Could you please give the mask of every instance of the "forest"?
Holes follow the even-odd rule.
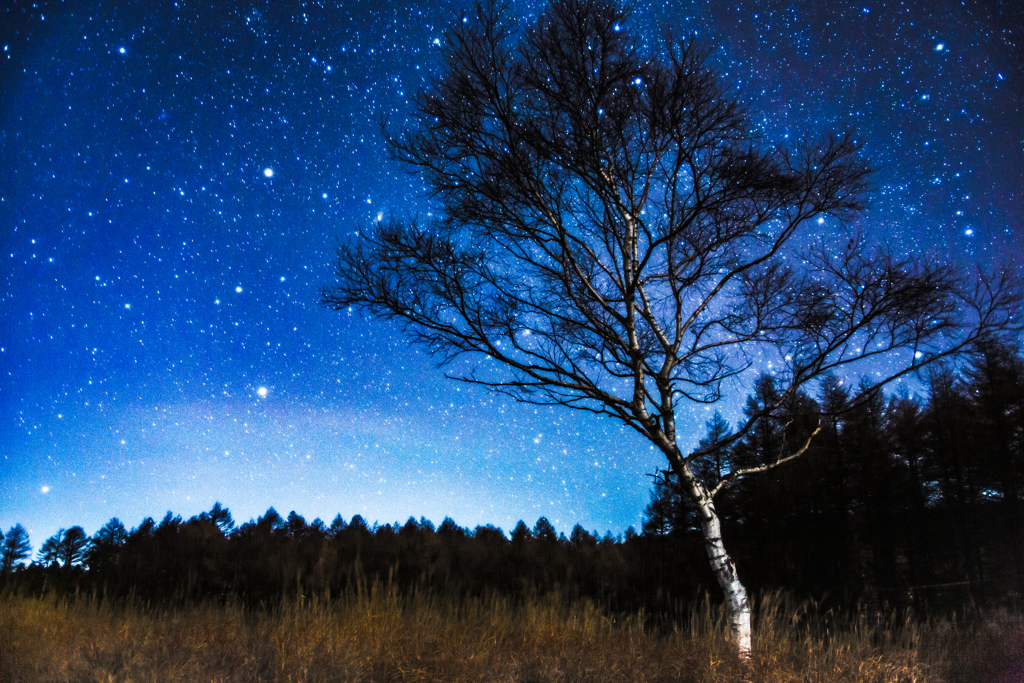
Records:
[[[843,609],[868,604],[933,613],[960,611],[967,605],[1008,605],[1019,601],[1024,581],[1024,528],[1020,503],[1024,475],[1024,359],[1015,345],[993,341],[979,344],[962,367],[934,366],[920,380],[921,393],[878,391],[865,381],[850,388],[832,375],[823,380],[817,400],[803,393],[727,449],[713,450],[697,462],[697,476],[717,479],[734,469],[781,456],[825,416],[825,426],[801,458],[725,488],[718,499],[727,540],[734,545],[743,577],[756,593],[782,589]],[[641,531],[599,535],[576,525],[566,537],[543,516],[531,527],[521,520],[509,534],[489,524],[466,530],[449,517],[436,526],[424,517],[393,524],[368,522],[358,515],[309,522],[294,510],[284,517],[272,508],[258,519],[236,526],[229,510],[220,504],[186,521],[170,512],[159,522],[149,517],[130,530],[114,518],[90,537],[75,525],[45,540],[30,565],[27,532],[18,524],[5,535],[2,561],[3,583],[37,595],[47,591],[144,596],[150,601],[226,600],[252,606],[273,604],[284,597],[340,595],[360,583],[383,582],[406,594],[417,590],[462,597],[495,594],[516,600],[552,593],[591,600],[616,613],[643,611],[654,620],[669,623],[697,596],[718,594],[706,562],[695,514],[669,472],[652,475],[652,491]],[[746,403],[750,415],[777,400],[772,375],[761,375]],[[702,448],[730,435],[730,424],[717,413],[707,422]]]

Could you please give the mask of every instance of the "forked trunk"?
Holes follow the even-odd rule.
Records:
[[[720,520],[712,498],[702,483],[693,476],[688,466],[683,466],[683,478],[691,496],[697,506],[705,545],[713,572],[725,595],[727,607],[729,611],[731,635],[741,659],[748,662],[751,658],[752,640],[752,621],[751,608],[745,587],[740,581],[733,561],[725,547],[722,537]]]

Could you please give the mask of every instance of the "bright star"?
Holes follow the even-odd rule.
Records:
[[[263,173],[265,177],[269,178],[273,177],[274,173],[274,169],[268,167],[264,169]]]
[[[256,393],[262,398],[266,397],[268,393],[268,389],[265,387],[259,387]]]
[[[236,286],[235,290],[237,294],[238,293],[241,293],[243,290],[241,286]]]

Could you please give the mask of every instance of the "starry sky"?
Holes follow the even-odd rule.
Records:
[[[90,535],[115,515],[130,527],[171,510],[188,518],[222,501],[242,523],[271,507],[329,521],[338,513],[383,523],[451,515],[460,525],[533,523],[543,514],[565,533],[576,523],[601,533],[639,524],[659,457],[640,437],[612,422],[572,411],[523,405],[445,379],[423,352],[407,346],[397,326],[319,307],[319,288],[331,281],[335,240],[387,215],[418,216],[431,210],[421,182],[387,159],[376,121],[384,114],[401,121],[415,92],[437,73],[444,30],[471,9],[465,0],[362,1],[346,0],[6,0],[0,6],[0,228],[3,310],[0,320],[0,532],[19,522],[29,530],[35,551],[57,528],[81,524]],[[773,144],[853,128],[877,169],[870,205],[855,227],[903,252],[928,251],[937,258],[1021,264],[1024,239],[1024,7],[1018,2],[954,2],[947,0],[832,2],[637,1],[631,29],[653,45],[665,28],[706,41],[727,84],[748,104],[752,124]],[[686,413],[691,426],[684,438],[695,443],[709,414],[703,407]],[[512,13],[531,23],[543,5],[531,0],[512,0]],[[733,423],[744,393],[722,407]]]

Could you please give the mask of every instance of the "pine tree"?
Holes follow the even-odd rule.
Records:
[[[0,555],[0,573],[7,574],[11,572],[31,555],[31,547],[27,530],[19,523],[11,527],[3,538],[2,555]]]

